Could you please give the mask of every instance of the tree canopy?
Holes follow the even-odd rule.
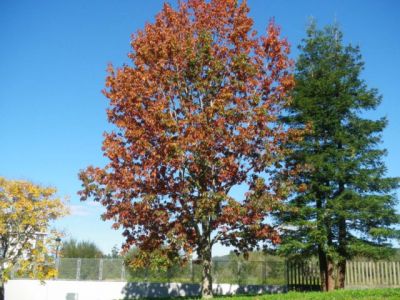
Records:
[[[248,15],[249,9],[245,2],[230,0],[189,0],[180,2],[176,10],[166,3],[153,22],[132,36],[131,64],[116,69],[110,65],[104,93],[109,100],[108,119],[114,126],[114,130],[104,134],[103,151],[109,162],[105,167],[89,167],[79,174],[83,184],[82,199],[92,197],[106,207],[105,219],[115,220],[114,226],[123,228],[127,248],[133,245],[139,249],[136,264],[143,265],[154,253],[172,260],[180,255],[188,258],[194,251],[203,261],[203,296],[211,296],[211,248],[217,242],[233,247],[239,252],[247,252],[280,240],[275,228],[266,222],[266,217],[278,202],[287,195],[291,184],[274,178],[284,168],[279,163],[285,154],[284,143],[298,137],[298,132],[280,124],[278,120],[281,112],[289,103],[288,93],[293,86],[288,42],[279,36],[279,28],[271,21],[265,35],[259,35],[253,28],[253,21]],[[230,193],[232,188],[241,185],[248,186],[248,193],[241,199],[233,198]]]
[[[72,238],[63,242],[60,252],[60,256],[64,258],[102,258],[104,255],[97,245],[93,242],[89,241],[78,241]]]
[[[0,177],[0,279],[1,283],[9,279],[10,274],[14,267],[18,266],[19,273],[40,279],[50,278],[56,276],[56,271],[50,262],[51,260],[51,246],[54,242],[57,232],[50,230],[51,222],[63,216],[67,213],[67,209],[63,203],[56,195],[56,189],[49,187],[43,187],[27,181],[14,180],[10,180]]]
[[[397,201],[394,194],[400,179],[387,177],[383,158],[386,153],[381,144],[381,135],[387,123],[385,117],[375,120],[367,118],[365,112],[377,108],[382,99],[377,90],[368,88],[361,75],[364,65],[359,48],[344,44],[341,31],[333,25],[319,31],[314,22],[307,31],[307,36],[299,47],[301,52],[296,64],[295,80],[296,84],[293,94],[293,99],[286,122],[291,126],[303,128],[311,124],[311,130],[307,131],[303,140],[291,145],[292,152],[287,159],[288,164],[298,169],[298,165],[304,166],[295,180],[296,185],[301,187],[298,193],[288,201],[288,210],[280,212],[279,217],[286,230],[281,248],[282,252],[296,256],[315,255],[319,257],[322,278],[325,289],[333,289],[333,268],[336,263],[339,269],[339,283],[342,288],[344,283],[346,260],[359,256],[377,258],[384,256],[390,249],[390,239],[399,236],[394,226],[399,222],[395,207]]]

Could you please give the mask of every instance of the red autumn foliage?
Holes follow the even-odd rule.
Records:
[[[249,10],[245,2],[239,4],[232,0],[188,0],[175,9],[166,4],[153,22],[132,36],[131,64],[116,69],[110,66],[104,93],[109,100],[108,119],[115,127],[114,131],[106,133],[102,149],[109,162],[104,168],[89,167],[79,175],[83,183],[82,200],[92,196],[106,207],[105,219],[115,220],[115,227],[123,227],[127,247],[135,246],[148,252],[160,251],[169,257],[181,253],[190,255],[194,251],[205,260],[211,255],[211,247],[217,242],[235,247],[238,251],[246,252],[263,244],[280,242],[276,230],[266,223],[266,218],[277,202],[286,196],[288,185],[275,179],[274,174],[282,171],[278,164],[285,154],[284,143],[297,135],[296,131],[281,126],[277,120],[289,101],[288,93],[293,86],[293,77],[290,71],[292,64],[288,57],[289,49],[287,41],[279,37],[279,29],[273,22],[269,24],[266,35],[260,36],[252,29],[253,21],[248,15]],[[250,190],[243,199],[236,199],[229,195],[232,187],[246,184]]]

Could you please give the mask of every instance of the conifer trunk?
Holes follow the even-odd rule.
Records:
[[[326,272],[327,268],[326,255],[323,250],[321,245],[319,245],[318,248],[319,261],[320,279],[321,289],[324,291],[326,291]]]
[[[322,246],[319,246],[318,249],[319,257],[320,279],[321,285],[321,289],[324,291],[331,291],[333,290],[335,286],[334,273],[334,263],[333,261],[323,250]]]
[[[346,260],[341,260],[338,264],[338,287],[341,289],[345,288],[345,283],[346,265]]]
[[[338,284],[339,288],[343,289],[345,287],[346,265],[346,260],[347,254],[346,247],[347,249],[346,240],[346,236],[347,232],[346,227],[346,222],[344,218],[340,218],[339,223],[339,244],[338,251],[340,258],[339,262],[338,263]]]
[[[327,257],[327,261],[326,278],[326,291],[330,291],[334,290],[335,285],[334,274],[334,265],[333,260],[329,257]]]
[[[326,291],[330,291],[334,290],[335,286],[335,282],[334,275],[335,265],[333,260],[331,256],[327,254],[326,255],[326,259],[327,263],[326,268]],[[327,225],[327,235],[328,233],[327,239],[328,237],[327,242],[328,245],[332,250],[333,244],[334,235],[332,231],[331,225]]]

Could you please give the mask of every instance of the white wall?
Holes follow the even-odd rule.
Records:
[[[164,283],[135,283],[104,281],[67,281],[59,280],[47,281],[43,284],[36,280],[10,280],[5,285],[5,300],[104,300],[131,299],[145,297],[187,296],[194,296],[199,294],[200,288],[198,284]],[[253,294],[270,292],[275,293],[285,292],[285,286],[241,286],[233,284],[213,284],[214,293],[224,295],[240,293],[249,293]]]

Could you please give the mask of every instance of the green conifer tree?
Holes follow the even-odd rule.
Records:
[[[344,287],[346,267],[346,261],[360,255],[372,258],[380,258],[388,253],[391,247],[390,240],[398,236],[398,232],[393,227],[399,220],[395,209],[396,201],[394,190],[399,186],[399,178],[386,178],[386,168],[382,159],[386,152],[381,146],[381,134],[388,121],[384,118],[373,120],[365,117],[365,111],[376,109],[382,100],[376,89],[370,89],[361,78],[361,73],[364,67],[359,48],[343,44],[342,34],[336,25],[321,30],[317,29],[315,24],[311,24],[303,41],[299,48],[301,52],[296,65],[296,85],[293,97],[293,104],[285,121],[290,124],[300,127],[310,126],[311,130],[307,131],[302,142],[292,145],[292,153],[287,161],[294,169],[303,166],[296,181],[300,191],[287,202],[289,209],[278,216],[284,230],[283,241],[280,250],[287,254],[302,256],[317,256],[319,260],[322,286],[324,290],[334,289],[334,267],[338,267],[338,287]]]

